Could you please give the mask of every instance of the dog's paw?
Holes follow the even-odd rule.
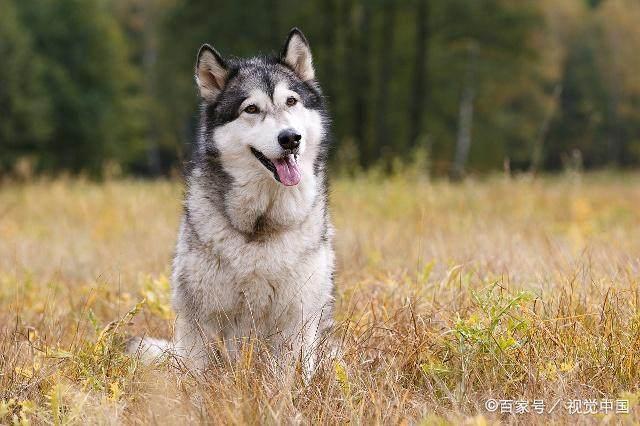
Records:
[[[151,364],[161,362],[167,359],[167,357],[171,355],[171,345],[169,341],[160,339],[151,338],[131,337],[126,343],[126,347],[125,349],[127,353],[138,356],[140,360],[146,364]]]

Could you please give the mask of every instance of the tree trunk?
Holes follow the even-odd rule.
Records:
[[[620,103],[624,90],[622,85],[623,77],[621,70],[617,66],[613,65],[611,71],[606,75],[609,81],[606,118],[607,124],[607,142],[608,160],[611,166],[618,167],[622,164],[624,148],[621,130],[622,124],[620,118]],[[620,38],[620,32],[614,32],[610,38],[610,56],[609,60],[614,64],[618,64],[623,63],[620,58],[621,50],[620,46],[626,42]]]
[[[144,73],[144,89],[148,99],[155,99],[156,81],[155,81],[157,61],[157,47],[155,29],[155,15],[156,11],[152,0],[145,0],[144,5],[143,49],[142,66]],[[148,171],[151,175],[156,176],[160,175],[162,171],[158,141],[157,129],[154,125],[150,125],[145,139]],[[152,123],[156,120],[150,119]],[[151,114],[156,115],[152,112]]]
[[[475,79],[478,50],[478,45],[471,41],[468,48],[468,56],[467,69],[463,91],[460,103],[457,141],[453,167],[451,173],[452,179],[456,180],[462,178],[465,173],[465,168],[472,140],[472,130],[474,110],[474,103],[476,94]]]
[[[429,23],[429,0],[417,0],[416,17],[416,45],[414,67],[414,80],[412,88],[413,94],[409,112],[410,124],[409,142],[412,146],[416,146],[420,139],[423,133],[423,123],[427,101],[428,89],[427,63],[428,59]]]
[[[620,123],[618,109],[619,111],[620,96],[617,82],[613,82],[612,87],[611,86],[607,106],[607,141],[608,161],[612,167],[619,167],[621,163],[623,149],[622,144],[622,139],[620,133]]]
[[[562,83],[558,83],[554,89],[552,97],[552,104],[543,121],[539,129],[538,134],[534,142],[532,154],[531,165],[530,172],[535,175],[541,167],[543,158],[544,148],[544,142],[550,127],[552,120],[559,105],[563,88]]]
[[[354,10],[357,6],[358,0],[338,0],[336,4],[337,11],[335,32],[338,32],[336,37],[339,42],[329,47],[329,54],[326,62],[332,62],[337,76],[331,76],[334,92],[343,95],[333,103],[332,113],[334,117],[334,130],[339,137],[335,142],[339,144],[349,139],[352,134],[352,124],[350,110],[350,99],[357,96],[357,88],[352,88],[353,76],[356,72],[357,47],[354,43],[357,31]],[[352,97],[345,97],[344,93],[350,93]]]
[[[395,17],[396,7],[396,0],[384,0],[382,28],[381,32],[379,73],[378,80],[378,90],[376,122],[374,153],[372,160],[377,162],[387,155],[391,150],[389,145],[390,141],[388,126],[389,87],[393,78],[392,74],[393,70]]]
[[[358,39],[357,48],[353,50],[351,54],[356,58],[351,69],[352,79],[351,87],[355,92],[353,98],[353,133],[356,145],[361,149],[366,151],[360,153],[360,160],[363,167],[368,165],[368,153],[372,152],[368,148],[370,144],[366,142],[368,115],[368,95],[370,92],[370,45],[369,40],[371,16],[371,9],[370,2],[367,0],[362,3],[362,13],[358,25]]]
[[[324,92],[330,102],[331,107],[333,104],[333,97],[335,92],[334,87],[334,82],[337,76],[336,65],[337,61],[332,56],[335,52],[337,42],[336,35],[337,31],[336,12],[337,7],[336,0],[326,0],[322,3],[326,9],[323,15],[324,48],[322,51],[322,57],[320,58],[322,66],[322,72],[318,79],[323,82]]]
[[[278,48],[280,44],[284,35],[280,33],[279,6],[279,0],[266,0],[266,12],[267,16],[268,24],[270,28],[269,35],[270,35],[269,40],[270,43],[273,48]]]

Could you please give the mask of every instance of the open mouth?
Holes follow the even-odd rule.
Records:
[[[301,176],[297,161],[297,153],[288,153],[281,157],[274,160],[271,160],[258,150],[252,147],[250,147],[253,154],[274,176],[276,180],[286,186],[294,186],[298,184],[301,178]]]

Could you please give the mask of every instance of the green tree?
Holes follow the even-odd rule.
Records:
[[[0,68],[0,172],[12,169],[17,159],[21,157],[36,156],[41,152],[52,131],[50,100],[46,93],[43,77],[43,64],[38,54],[34,52],[32,40],[26,27],[21,24],[15,6],[11,0],[0,0],[0,57],[2,61]]]
[[[20,2],[22,22],[28,22],[37,55],[43,59],[43,77],[51,103],[53,129],[39,158],[39,164],[42,168],[56,170],[87,171],[93,174],[100,174],[106,161],[123,163],[140,147],[140,139],[134,122],[135,114],[129,114],[132,100],[131,85],[133,70],[127,61],[127,46],[121,30],[105,2],[101,0],[43,0],[38,2]]]
[[[608,163],[614,166],[628,166],[640,162],[640,76],[638,72],[640,68],[640,26],[640,3],[633,0],[609,0],[601,5],[596,15],[596,23],[602,34],[602,45],[597,60],[598,68],[606,94],[606,126],[604,130]]]
[[[638,76],[640,3],[635,0],[401,0],[256,0],[249,2],[158,0],[42,0],[36,3],[0,0],[0,53],[4,61],[0,73],[0,167],[10,168],[17,157],[33,157],[41,170],[88,171],[98,175],[106,162],[117,163],[129,172],[151,174],[166,173],[186,158],[195,131],[198,102],[193,83],[194,54],[203,42],[213,43],[222,53],[243,56],[278,51],[289,28],[300,26],[311,41],[317,74],[325,90],[333,121],[334,143],[333,160],[344,171],[411,160],[414,151],[427,151],[434,173],[461,176],[468,172],[498,169],[505,164],[515,170],[554,170],[562,168],[564,159],[580,152],[586,167],[639,165],[640,157],[640,80]]]

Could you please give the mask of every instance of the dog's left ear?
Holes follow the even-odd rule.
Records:
[[[315,72],[313,67],[312,56],[309,44],[303,33],[297,28],[293,28],[289,33],[281,54],[281,60],[288,66],[304,81],[314,80],[315,76]]]

